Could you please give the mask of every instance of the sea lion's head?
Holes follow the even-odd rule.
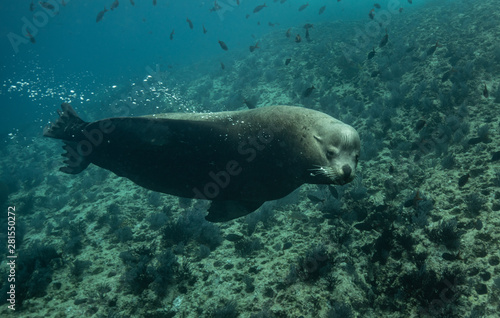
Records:
[[[360,140],[359,135],[354,128],[337,120],[330,120],[327,122],[321,122],[317,125],[313,136],[315,145],[319,151],[320,158],[317,158],[318,162],[312,170],[311,175],[314,179],[314,183],[321,184],[330,184],[343,185],[350,182],[354,179],[360,152]]]

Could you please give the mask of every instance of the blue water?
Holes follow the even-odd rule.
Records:
[[[267,7],[254,15],[253,9],[265,1],[241,0],[239,7],[234,0],[217,1],[221,9],[210,13],[215,3],[211,1],[174,1],[158,0],[155,7],[151,1],[136,1],[133,7],[129,1],[121,0],[116,10],[106,12],[102,21],[96,24],[96,16],[105,6],[108,10],[113,1],[65,1],[66,5],[62,6],[62,0],[47,1],[55,6],[54,10],[45,9],[35,2],[34,10],[30,11],[30,0],[0,3],[1,29],[1,54],[0,101],[3,115],[0,120],[0,132],[3,137],[17,129],[32,127],[31,134],[43,127],[54,116],[53,112],[63,100],[73,102],[77,101],[87,108],[101,103],[95,96],[98,90],[127,84],[147,75],[146,67],[159,67],[173,71],[194,63],[203,63],[217,57],[228,60],[237,52],[249,55],[248,46],[254,44],[259,37],[275,30],[285,30],[292,26],[299,27],[305,23],[315,23],[340,20],[364,20],[373,5],[373,1],[309,1],[309,5],[303,12],[297,9],[307,1],[288,0],[284,4],[267,0]],[[421,5],[423,1],[411,5],[405,1],[396,1],[397,5],[409,10]],[[230,49],[226,52],[220,48],[218,40],[224,41]],[[36,43],[28,41],[26,30],[32,34]],[[188,28],[187,17],[193,22],[194,30]],[[318,11],[325,4],[327,9],[319,16]],[[174,40],[169,40],[169,34],[175,29]],[[388,5],[388,1],[380,1],[382,9]],[[205,35],[202,31],[202,24],[208,31]],[[275,23],[274,27],[269,26],[268,22]]]

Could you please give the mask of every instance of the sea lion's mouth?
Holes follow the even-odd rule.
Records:
[[[312,172],[309,174],[315,179],[315,183],[322,184],[327,184],[344,185],[350,182],[355,178],[351,173],[347,178],[341,173],[330,167],[321,166],[317,166],[314,169],[308,169]]]

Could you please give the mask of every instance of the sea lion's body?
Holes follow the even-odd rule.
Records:
[[[91,163],[111,171],[120,176],[126,177],[143,187],[156,191],[183,197],[213,200],[207,220],[224,221],[250,213],[266,201],[283,197],[304,183],[342,184],[351,181],[354,174],[355,163],[348,161],[349,169],[340,167],[340,174],[348,172],[348,176],[329,175],[322,170],[331,166],[325,152],[325,142],[322,138],[340,128],[349,130],[354,142],[345,157],[350,159],[359,154],[359,138],[353,128],[323,113],[303,108],[288,106],[272,106],[243,111],[212,113],[177,113],[140,117],[122,117],[106,119],[90,123],[83,122],[68,104],[63,104],[63,112],[55,124],[45,130],[45,135],[65,141],[67,167],[60,168],[65,173],[78,173]]]

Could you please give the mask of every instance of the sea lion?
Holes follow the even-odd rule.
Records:
[[[57,121],[44,129],[45,136],[63,140],[66,160],[62,172],[76,174],[82,171],[91,163],[127,178],[147,189],[183,197],[212,200],[206,219],[213,222],[227,221],[253,212],[266,201],[284,197],[304,183],[319,184],[345,184],[353,180],[360,152],[360,139],[355,129],[326,114],[305,108],[290,106],[272,106],[240,111],[209,113],[171,113],[137,117],[124,117],[110,118],[89,123],[81,120],[71,106],[65,103]]]

